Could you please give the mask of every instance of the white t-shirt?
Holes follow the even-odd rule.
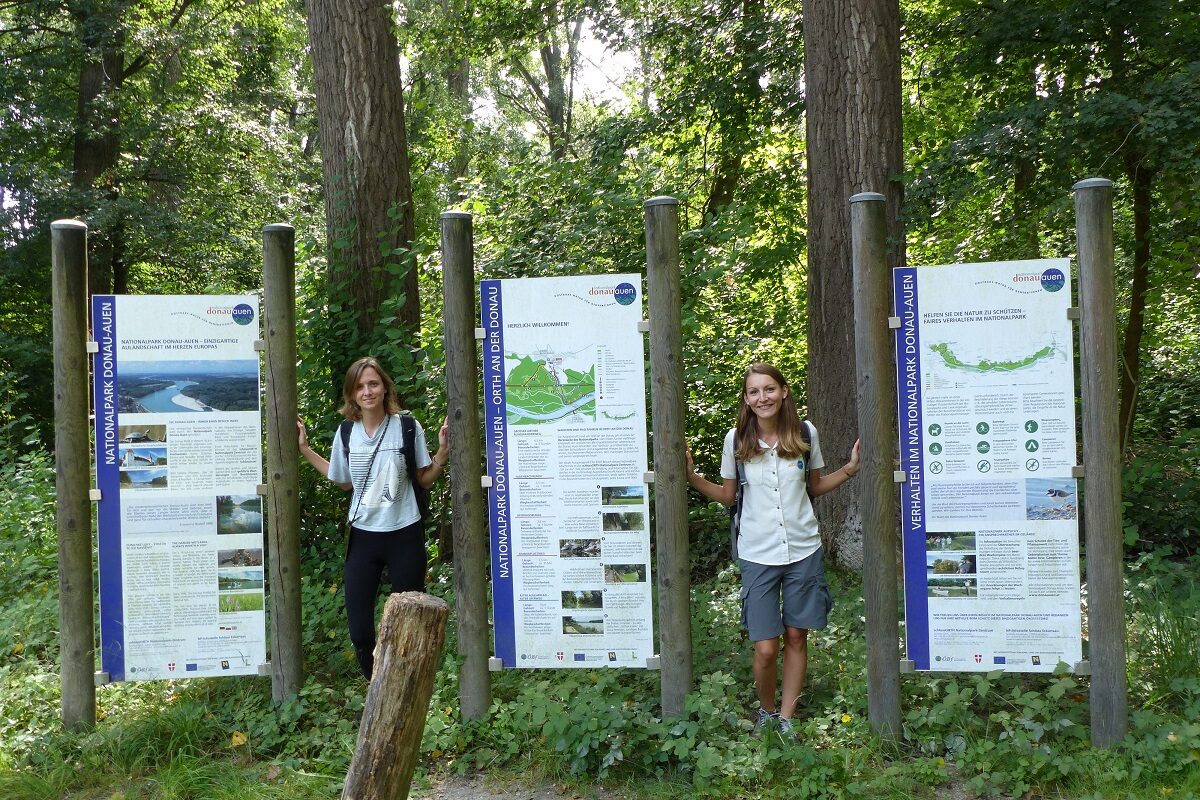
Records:
[[[821,543],[817,522],[806,490],[804,456],[790,460],[779,456],[775,449],[760,440],[759,445],[766,451],[744,463],[746,484],[743,488],[743,495],[738,553],[741,559],[764,565],[784,565],[802,560],[818,550]],[[721,477],[727,479],[738,480],[734,449],[735,430],[731,429],[725,438],[721,464]],[[816,428],[805,421],[811,437],[808,470],[823,468],[824,463]]]
[[[406,466],[403,450],[402,424],[399,415],[393,415],[380,424],[371,438],[367,436],[361,421],[353,423],[349,438],[349,464],[339,431],[335,431],[328,473],[329,479],[335,482],[353,484],[348,519],[352,526],[364,531],[385,532],[399,529],[419,521],[420,514]],[[414,435],[415,465],[423,469],[431,463],[422,426],[417,421]]]

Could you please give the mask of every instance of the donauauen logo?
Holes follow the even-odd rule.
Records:
[[[589,295],[611,295],[619,305],[629,305],[636,301],[637,295],[637,289],[631,284],[627,282],[623,282],[614,287],[594,287],[589,290]]]
[[[210,306],[205,313],[210,317],[215,317],[228,316],[237,324],[245,326],[253,322],[255,315],[254,309],[249,305],[245,303],[240,303],[235,306],[231,307]]]
[[[1065,286],[1066,280],[1064,273],[1060,270],[1056,268],[1049,268],[1041,274],[1041,285],[1044,290],[1051,292],[1056,292],[1060,290]]]
[[[1066,276],[1060,269],[1051,267],[1040,273],[1020,273],[1012,276],[1012,282],[1017,283],[1038,283],[1043,290],[1050,292],[1060,291],[1066,284]]]

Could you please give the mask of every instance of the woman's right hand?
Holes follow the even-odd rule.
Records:
[[[695,473],[693,458],[689,446],[685,443],[685,455],[686,473],[689,477]]]
[[[298,448],[302,451],[309,446],[307,435],[306,427],[301,418],[297,415],[298,443]]]

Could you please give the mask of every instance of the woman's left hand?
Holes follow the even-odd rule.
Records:
[[[848,475],[852,476],[857,474],[860,468],[861,450],[861,441],[859,438],[853,445],[849,460],[844,468]]]
[[[438,432],[438,449],[442,450],[448,447],[449,439],[449,434],[448,417],[446,417]]]

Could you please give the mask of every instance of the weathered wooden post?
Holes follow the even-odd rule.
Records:
[[[1084,492],[1083,519],[1085,524],[1088,603],[1089,657],[1092,677],[1090,695],[1092,744],[1107,748],[1123,740],[1128,728],[1125,629],[1122,571],[1122,555],[1120,434],[1117,411],[1117,342],[1115,321],[1113,220],[1113,183],[1096,177],[1074,184],[1081,312],[1080,367],[1082,390]]]
[[[441,215],[441,237],[443,257],[444,339],[450,442],[451,509],[459,656],[463,658],[459,679],[460,710],[464,720],[482,719],[490,708],[489,639],[486,576],[487,554],[485,515],[485,491],[481,486],[482,473],[478,387],[472,216],[464,211],[447,211]]]
[[[272,695],[276,704],[298,693],[304,681],[302,647],[301,576],[299,538],[299,458],[296,426],[297,412],[295,281],[294,228],[287,224],[272,224],[263,227],[264,332],[266,353],[268,546],[270,554],[271,644]]]
[[[672,197],[656,197],[644,201],[647,256],[647,292],[650,322],[650,347],[656,552],[658,557],[657,571],[662,709],[664,718],[684,714],[686,697],[692,685],[689,551],[685,457],[683,377],[678,201]]]
[[[868,192],[851,196],[852,251],[858,422],[862,459],[857,485],[863,528],[864,595],[866,610],[868,717],[873,730],[888,738],[900,733],[899,669],[896,555],[898,517],[893,473],[897,432],[892,338],[889,331],[891,277],[886,258],[886,199],[883,194]]]
[[[349,767],[342,796],[343,800],[402,800],[407,797],[416,764],[434,681],[444,642],[444,636],[449,610],[445,601],[427,594],[407,592],[390,596],[385,606],[374,656],[375,662],[373,677],[369,686],[355,752]]]
[[[59,556],[60,670],[62,715],[65,727],[72,730],[91,729],[96,722],[92,550],[92,517],[89,491],[91,458],[88,432],[87,279],[87,224],[67,219],[51,223],[54,414],[55,423],[56,517]]]

